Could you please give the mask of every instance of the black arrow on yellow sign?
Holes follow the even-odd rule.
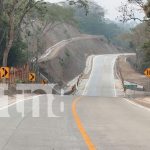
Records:
[[[40,83],[45,84],[47,84],[49,82],[45,80],[41,80],[43,81]]]
[[[1,78],[4,78],[9,79],[10,77],[10,71],[9,67],[1,67],[0,71],[1,73]]]
[[[36,77],[35,73],[29,73],[29,81],[35,82],[33,81],[35,81],[35,77]]]
[[[150,77],[150,68],[147,68],[144,72],[144,74],[148,77]]]

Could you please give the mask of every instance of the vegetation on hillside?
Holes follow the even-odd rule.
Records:
[[[121,46],[123,46],[128,47],[127,43],[123,43],[123,41],[122,41],[118,38],[117,37],[121,34],[125,33],[128,29],[123,26],[124,25],[118,24],[116,23],[107,19],[105,19],[105,12],[103,8],[94,2],[90,2],[89,5],[89,14],[86,16],[82,10],[79,10],[75,9],[76,13],[75,12],[75,17],[77,20],[79,24],[79,29],[80,27],[81,32],[89,34],[99,35],[103,35],[110,41],[114,44]]]
[[[146,68],[150,67],[150,1],[148,0],[146,2],[142,0],[128,0],[128,2],[120,7],[121,17],[121,21],[124,22],[130,21],[133,20],[135,21],[136,20],[140,21],[140,24],[139,24],[133,29],[128,33],[122,35],[122,39],[126,41],[130,44],[130,48],[134,50],[136,52],[137,56],[136,67],[139,71],[143,72]],[[142,13],[145,14],[144,18],[138,18],[136,14],[137,12],[138,14],[139,10],[144,12]],[[133,9],[134,8],[136,9]]]
[[[11,56],[12,54],[15,59],[16,63],[21,60],[17,60],[18,58],[19,57],[14,57],[15,55],[14,53],[20,54],[20,58],[18,59],[24,60],[25,56],[23,56],[27,54],[26,46],[22,46],[25,41],[24,37],[27,37],[26,42],[30,35],[38,37],[37,40],[38,41],[40,36],[39,35],[43,34],[44,29],[48,26],[50,26],[49,31],[53,26],[57,25],[54,23],[69,20],[72,15],[72,14],[69,9],[69,12],[64,8],[57,5],[53,5],[42,0],[11,0],[0,0],[0,59],[1,63],[3,66],[7,66],[9,62],[8,60],[13,57]],[[88,1],[86,0],[67,0],[69,3],[69,5],[76,5],[77,7],[81,7],[88,11]],[[32,26],[35,30],[30,30]],[[19,50],[22,52],[18,53],[18,51]],[[25,45],[28,45],[27,41]]]
[[[117,24],[105,18],[105,12],[103,8],[94,2],[89,2],[86,0],[72,1],[74,0],[66,0],[70,3],[64,3],[54,4],[42,1],[43,0],[19,0],[21,1],[15,0],[10,1],[8,0],[0,0],[0,36],[0,64],[4,66],[20,65],[25,63],[33,57],[38,57],[38,56],[43,48],[44,42],[42,40],[46,33],[51,31],[60,24],[65,23],[74,25],[76,24],[81,32],[83,33],[97,35],[104,35],[108,40],[108,41],[120,46],[124,46],[126,48],[133,46],[133,43],[129,42],[124,42],[125,39],[121,40],[120,35],[124,34],[128,30],[120,24]],[[32,56],[30,49],[31,43],[34,44],[36,43],[36,46],[34,46],[34,51]],[[71,8],[70,5],[74,5]]]

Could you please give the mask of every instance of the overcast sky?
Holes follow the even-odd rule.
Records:
[[[102,6],[103,6],[106,12],[106,17],[112,20],[115,20],[119,14],[118,11],[119,6],[121,6],[121,2],[126,2],[126,0],[94,0],[97,2]]]
[[[106,18],[108,18],[112,20],[117,21],[116,19],[118,15],[119,17],[118,8],[121,4],[122,1],[123,3],[127,1],[128,0],[93,0],[95,1],[102,6],[103,6],[106,12]],[[55,2],[66,1],[64,0],[44,0],[47,1],[51,2]]]

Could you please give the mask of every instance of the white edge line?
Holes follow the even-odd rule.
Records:
[[[92,66],[91,71],[91,72],[87,82],[85,86],[84,90],[82,94],[84,96],[86,96],[87,92],[87,88],[89,84],[92,74],[93,71],[94,61],[97,56],[93,56],[92,63],[91,68]]]
[[[131,101],[132,100],[126,99],[128,98],[122,98],[125,100],[129,103],[137,107],[141,108],[150,112],[150,108],[148,108],[146,107]],[[116,58],[115,62],[116,62],[117,58],[121,55],[118,55]],[[115,63],[113,64],[115,65]],[[126,55],[127,55],[127,54],[126,53]],[[114,71],[114,70],[113,69],[113,71]],[[118,74],[117,75],[118,77]],[[115,89],[116,89],[116,88],[115,87]]]
[[[146,110],[150,112],[150,109],[146,107],[136,103],[131,101],[126,98],[122,98],[125,100],[129,103],[135,106]]]
[[[99,56],[110,55],[116,55],[116,58],[114,60],[112,70],[113,70],[113,74],[114,78],[113,76],[114,82],[114,96],[117,97],[117,95],[115,83],[115,73],[114,69],[117,58],[122,55],[136,55],[133,53],[134,54],[130,53],[120,53],[116,54],[107,54],[99,55],[95,55],[93,59],[93,63],[94,65],[94,61],[95,57]],[[91,72],[91,73],[88,80],[83,92],[82,95],[85,96],[87,92],[86,91],[90,78],[90,77],[92,73],[92,71]],[[92,70],[93,70],[93,64],[92,66]],[[118,74],[117,75],[118,77]]]
[[[115,77],[114,72],[115,74],[114,70],[115,64],[117,59],[119,55],[116,55],[116,56],[113,62],[112,69],[113,74],[114,86],[114,97],[117,97],[117,94],[115,84]],[[96,55],[95,57],[94,55],[93,61],[92,70],[90,74],[89,78],[85,87],[82,95],[84,95],[85,96],[87,92],[86,92],[89,82],[90,78],[92,75],[93,67],[94,63],[94,59],[95,60],[97,56],[103,56],[101,55]]]
[[[113,74],[114,86],[114,96],[117,97],[116,85],[115,80],[115,69],[114,71],[115,67],[115,64],[118,57],[119,56],[116,56],[113,62],[112,70]]]
[[[21,102],[26,101],[32,100],[34,98],[44,96],[42,95],[37,95],[39,96],[35,96],[24,99],[22,99],[11,104],[9,104],[6,106],[0,107],[0,110],[6,109],[11,107]]]

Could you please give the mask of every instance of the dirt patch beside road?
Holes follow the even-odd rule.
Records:
[[[142,96],[141,98],[137,98],[133,100],[134,102],[143,106],[146,107],[150,108],[150,97],[145,97],[143,98]]]
[[[103,37],[99,37],[97,38],[85,39],[77,41],[72,42],[67,45],[59,50],[60,51],[56,50],[56,52],[57,52],[53,58],[48,61],[40,63],[40,67],[45,74],[47,74],[51,82],[56,83],[62,82],[62,84],[66,84],[81,74],[84,70],[86,66],[86,61],[88,57],[88,56],[93,55],[103,54],[118,53],[117,49],[111,44],[109,44],[107,40]]]
[[[122,76],[122,78],[126,81],[136,83],[140,85],[144,86],[144,89],[147,89],[149,80],[145,75],[141,74],[136,71],[135,70],[130,64],[128,61],[128,59],[131,59],[137,56],[120,56],[117,61],[118,66],[120,69]]]
[[[122,79],[129,82],[136,83],[145,87],[143,88],[148,91],[135,91],[135,92],[131,90],[127,90],[127,95],[126,95],[129,99],[130,100],[136,103],[145,107],[150,108],[150,92],[148,92],[150,85],[147,85],[150,83],[148,78],[142,74],[138,73],[132,66],[129,62],[128,59],[135,59],[136,56],[120,56],[117,60],[116,64],[117,66],[117,72],[120,71],[121,73]],[[119,83],[119,80],[117,84],[116,82],[116,87],[118,90],[119,88],[121,92],[123,88],[121,84],[121,80]],[[119,67],[119,71],[118,69]]]

